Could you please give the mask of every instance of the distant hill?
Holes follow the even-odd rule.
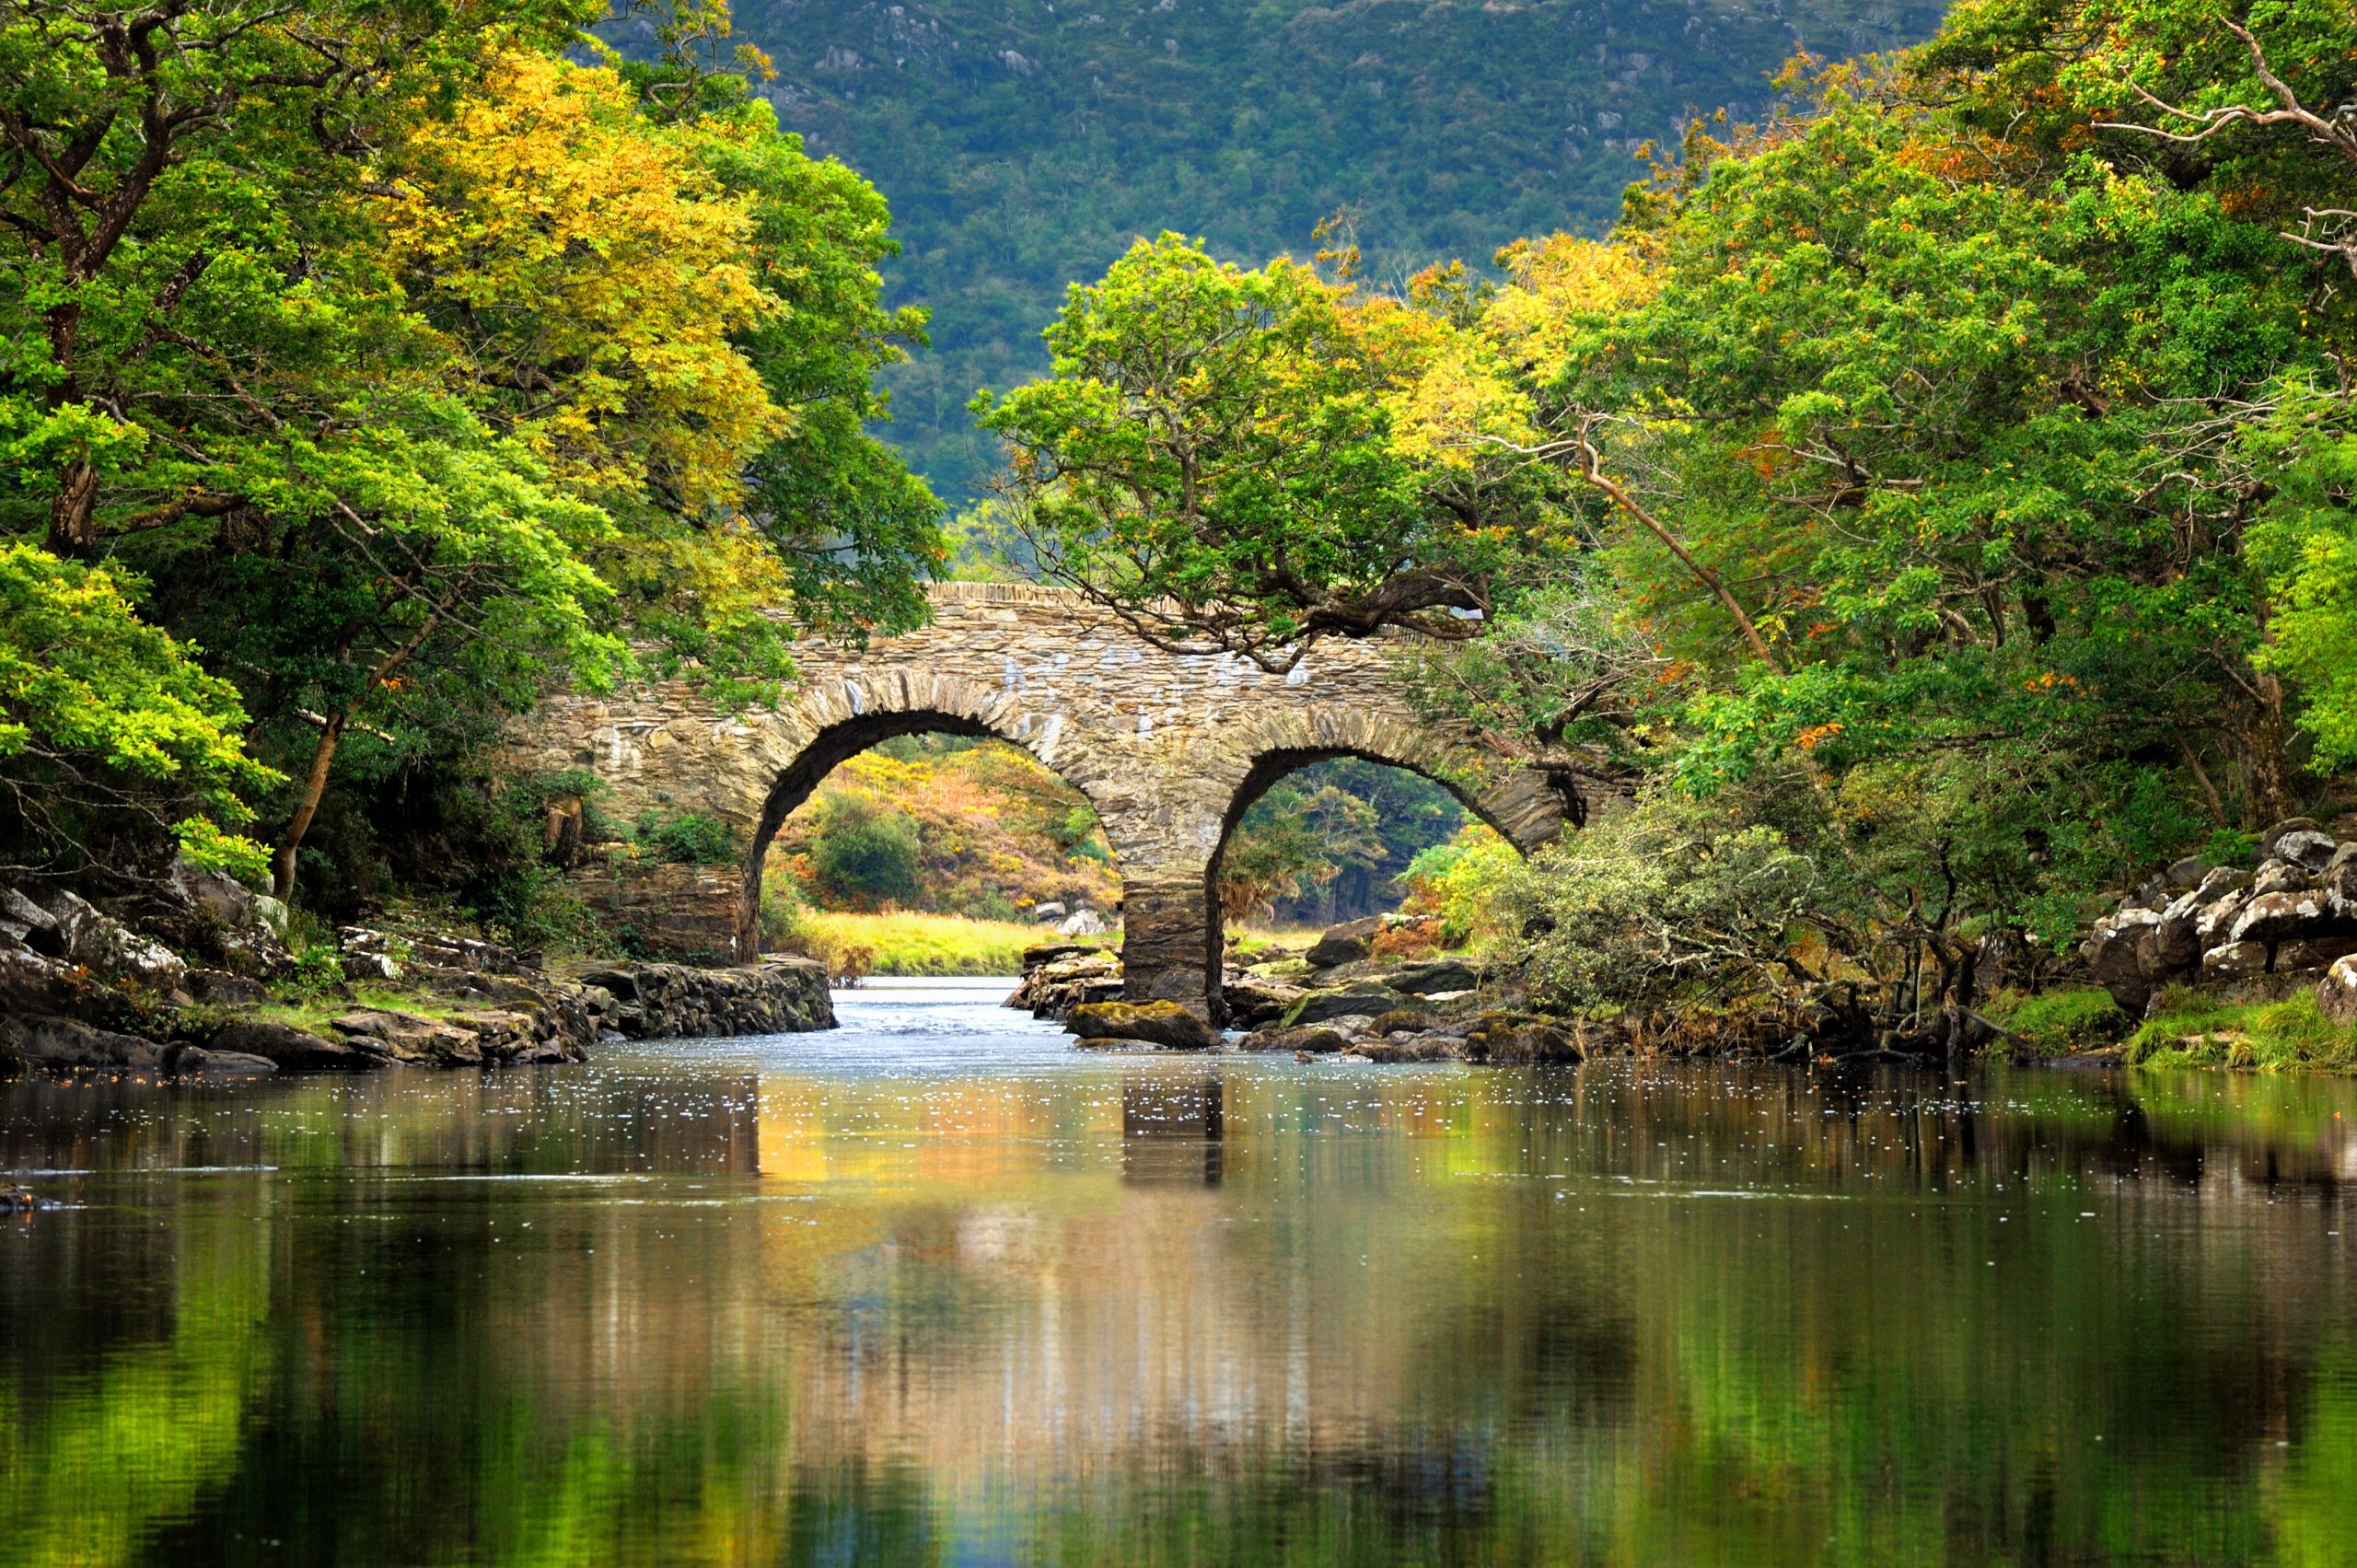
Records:
[[[1378,276],[1453,256],[1481,262],[1516,236],[1606,225],[1638,169],[1631,149],[1716,108],[1755,114],[1770,98],[1766,76],[1798,47],[1840,57],[1924,37],[1944,10],[1930,0],[740,0],[738,33],[773,54],[779,75],[762,89],[815,151],[842,157],[888,197],[904,247],[893,290],[933,308],[935,351],[895,374],[896,438],[953,502],[971,496],[991,462],[963,411],[975,388],[1008,386],[1045,368],[1038,334],[1072,281],[1096,277],[1133,236],[1172,228],[1207,238],[1215,251],[1255,263],[1283,250],[1304,255],[1318,218],[1349,205]]]

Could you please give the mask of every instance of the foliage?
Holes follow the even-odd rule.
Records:
[[[1987,1016],[2012,1034],[2019,1043],[2038,1053],[2061,1054],[2117,1045],[2135,1022],[2118,1006],[2107,992],[2097,989],[2057,989],[2032,995],[2001,993],[1991,997]]]
[[[0,188],[0,530],[42,533],[60,560],[117,562],[159,586],[138,616],[200,646],[242,700],[248,749],[288,778],[269,802],[258,770],[237,791],[273,820],[274,882],[287,893],[313,824],[354,813],[332,795],[465,761],[548,685],[595,685],[633,667],[684,669],[729,701],[774,697],[795,622],[852,637],[922,616],[914,578],[941,557],[930,496],[865,429],[884,411],[872,377],[920,334],[919,315],[883,309],[876,265],[890,249],[881,199],[848,171],[807,158],[736,75],[700,72],[683,97],[676,61],[632,75],[563,59],[588,15],[565,0],[487,0],[480,6],[158,6],[38,0],[0,20],[0,134],[17,170]],[[679,49],[726,25],[725,8],[675,17]]]
[[[784,823],[776,841],[767,885],[792,884],[800,897],[824,909],[870,908],[872,897],[840,891],[820,876],[819,851],[838,811],[888,810],[913,826],[917,864],[912,889],[896,897],[915,910],[993,920],[1009,919],[1039,903],[1086,906],[1109,913],[1120,905],[1120,881],[1100,826],[1086,799],[1020,749],[1004,743],[926,734],[890,739],[842,765]]]
[[[8,848],[33,854],[50,869],[74,869],[108,842],[110,816],[168,828],[192,863],[252,876],[262,868],[263,848],[233,831],[252,818],[240,795],[268,786],[274,775],[243,753],[238,733],[247,721],[234,687],[203,672],[192,649],[138,619],[132,601],[138,584],[17,541],[0,546],[0,784],[6,784]]]
[[[1239,652],[1271,668],[1289,668],[1308,639],[1402,627],[1452,641],[1473,635],[1509,576],[1540,570],[1559,544],[1542,474],[1509,449],[1528,429],[1518,400],[1481,343],[1450,319],[1451,279],[1396,298],[1282,259],[1250,271],[1218,262],[1179,236],[1137,243],[1096,285],[1077,286],[1047,337],[1054,359],[1050,377],[973,404],[981,426],[1008,441],[1014,519],[1040,574],[1113,606],[1159,646]],[[1446,420],[1450,442],[1436,446],[1427,427]]]
[[[1279,780],[1248,807],[1222,848],[1216,875],[1224,915],[1231,923],[1260,916],[1278,924],[1332,923],[1386,911],[1396,901],[1400,878],[1418,854],[1464,824],[1464,811],[1444,786],[1402,770],[1350,757],[1308,765]]]
[[[1426,848],[1415,855],[1400,877],[1409,891],[1400,907],[1403,913],[1434,915],[1439,919],[1446,940],[1452,945],[1477,943],[1485,947],[1511,934],[1504,925],[1500,891],[1522,873],[1522,857],[1510,842],[1482,824],[1471,823],[1460,828],[1452,838]]]
[[[1020,972],[1023,950],[1048,939],[1035,923],[904,911],[873,913],[805,908],[795,909],[783,923],[783,945],[822,960],[833,973],[845,973],[849,958],[859,958],[858,972],[883,975],[941,976],[1010,976]]]
[[[726,865],[738,864],[745,853],[729,824],[700,813],[668,814],[652,811],[643,814],[634,825],[633,836],[639,846],[657,859],[684,865]]]
[[[1138,236],[1182,226],[1229,259],[1263,257],[1302,244],[1323,217],[1353,212],[1372,277],[1401,277],[1440,256],[1486,257],[1505,240],[1563,224],[1600,232],[1640,167],[1631,153],[1647,140],[1674,140],[1688,115],[1726,105],[1739,117],[1765,109],[1770,73],[1799,40],[1838,52],[1881,48],[1929,34],[1941,6],[1808,0],[1781,7],[1545,0],[1512,5],[1340,6],[1293,0],[1192,0],[1118,7],[938,0],[902,10],[745,0],[739,27],[774,57],[774,98],[817,146],[868,172],[890,197],[911,247],[891,267],[896,288],[933,303],[935,353],[892,370],[898,438],[940,491],[962,505],[984,494],[999,452],[970,426],[964,405],[977,387],[1014,388],[1047,368],[1036,334],[1072,279],[1096,277]],[[634,53],[657,41],[626,18],[603,30]]]
[[[1525,874],[1500,886],[1503,917],[1518,935],[1513,949],[1536,993],[1559,1005],[1584,1011],[1640,1009],[1717,1000],[1758,991],[1788,992],[1809,975],[1795,955],[1803,926],[1824,918],[1834,886],[1824,869],[1780,832],[1666,791],[1596,821],[1577,836],[1533,859]]]
[[[808,853],[814,887],[822,895],[854,909],[902,904],[915,898],[921,882],[918,826],[907,814],[856,790],[830,795],[822,807]]]

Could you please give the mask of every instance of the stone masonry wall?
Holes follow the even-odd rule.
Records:
[[[1310,761],[1350,755],[1415,770],[1449,786],[1475,813],[1527,851],[1552,838],[1582,807],[1538,771],[1507,769],[1462,737],[1423,723],[1404,704],[1389,668],[1400,645],[1389,640],[1322,642],[1283,675],[1230,655],[1166,653],[1074,592],[1032,586],[936,585],[932,624],[858,651],[812,643],[796,651],[801,677],[771,711],[724,712],[682,680],[552,703],[517,739],[511,761],[521,767],[592,769],[611,791],[607,808],[626,819],[650,808],[707,814],[737,826],[750,849],[739,886],[736,958],[751,955],[762,859],[781,820],[841,761],[893,735],[935,730],[1000,738],[1022,746],[1091,799],[1103,821],[1124,877],[1125,967],[1130,995],[1212,1006],[1217,993],[1217,918],[1210,877],[1225,834],[1248,804],[1283,774]]]

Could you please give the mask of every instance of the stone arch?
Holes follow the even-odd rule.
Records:
[[[1228,794],[1203,874],[1202,906],[1204,985],[1217,1013],[1224,963],[1224,921],[1217,889],[1218,872],[1230,838],[1247,811],[1282,778],[1318,762],[1352,757],[1416,774],[1446,788],[1468,812],[1527,855],[1585,820],[1583,802],[1535,768],[1500,767],[1498,759],[1398,715],[1328,707],[1283,710],[1237,726],[1246,766]]]
[[[768,719],[774,739],[764,750],[778,764],[751,826],[738,900],[737,949],[746,955],[757,951],[761,898],[768,853],[785,819],[840,765],[881,742],[902,735],[934,733],[1004,740],[1018,747],[1089,799],[1103,817],[1101,772],[1085,751],[1063,746],[1065,725],[1061,715],[1031,714],[1007,688],[904,668],[833,678],[801,692],[797,701]],[[1123,848],[1109,829],[1108,834],[1118,867]]]

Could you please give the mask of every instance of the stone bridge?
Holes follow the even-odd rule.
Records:
[[[648,808],[707,814],[732,825],[749,848],[737,904],[735,954],[753,951],[764,862],[779,825],[838,764],[889,737],[924,731],[1000,738],[1024,748],[1093,803],[1122,874],[1126,990],[1133,1001],[1166,997],[1217,1013],[1223,932],[1213,881],[1225,841],[1245,810],[1283,775],[1314,761],[1350,756],[1414,771],[1446,786],[1475,814],[1527,853],[1581,818],[1582,804],[1542,772],[1511,767],[1409,710],[1389,670],[1397,642],[1323,641],[1282,676],[1230,655],[1172,655],[1138,637],[1117,618],[1069,590],[1033,586],[946,584],[932,587],[933,623],[855,651],[814,642],[795,650],[800,676],[772,711],[723,712],[682,680],[555,703],[538,718],[517,761],[531,767],[591,769],[610,790],[603,807],[627,819]]]

